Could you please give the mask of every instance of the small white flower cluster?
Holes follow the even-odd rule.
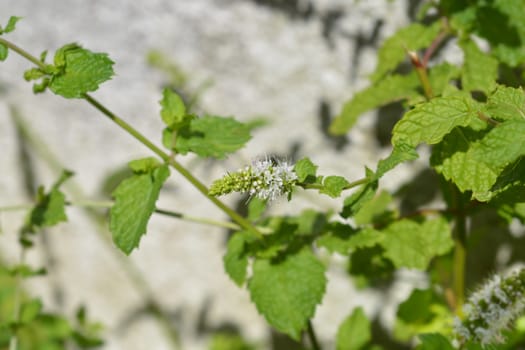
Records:
[[[479,343],[483,346],[493,343],[502,343],[504,340],[502,333],[515,318],[524,312],[525,308],[525,270],[513,273],[506,278],[496,275],[485,283],[480,289],[472,294],[464,306],[465,319],[462,321],[456,317],[454,321],[454,330],[460,343],[465,343],[469,341]]]
[[[251,168],[251,175],[252,179],[249,194],[252,196],[256,196],[261,199],[273,201],[274,200],[282,195],[291,193],[293,186],[297,180],[297,176],[293,169],[293,166],[284,161],[274,161],[267,159],[262,160],[253,161]]]

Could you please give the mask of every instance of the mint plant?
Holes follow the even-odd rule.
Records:
[[[115,246],[128,256],[138,247],[153,212],[184,218],[183,214],[158,210],[155,203],[172,171],[179,173],[233,221],[223,225],[233,229],[223,261],[225,270],[234,283],[246,288],[257,310],[273,328],[312,349],[323,349],[311,321],[325,293],[327,263],[319,253],[340,254],[348,259],[348,274],[359,286],[379,289],[390,283],[401,269],[421,270],[427,278],[428,288],[415,290],[399,307],[392,333],[383,337],[372,333],[373,321],[358,307],[337,328],[336,349],[349,349],[516,349],[525,345],[525,330],[523,326],[523,269],[508,276],[499,271],[478,291],[467,297],[465,292],[487,278],[488,273],[498,267],[492,253],[504,244],[519,245],[520,239],[511,231],[511,224],[525,221],[524,173],[525,95],[523,91],[525,52],[525,7],[521,0],[471,1],[440,0],[422,5],[418,20],[387,39],[378,52],[378,65],[370,77],[371,85],[348,100],[329,128],[334,135],[345,135],[365,111],[396,102],[402,104],[405,113],[392,129],[392,152],[372,169],[366,167],[362,178],[351,179],[342,174],[318,175],[318,167],[307,156],[293,164],[285,159],[259,159],[239,170],[225,169],[223,177],[206,186],[178,161],[178,156],[193,153],[202,158],[222,159],[239,150],[250,140],[251,126],[227,117],[194,114],[184,100],[170,89],[163,90],[159,115],[165,126],[159,133],[162,149],[89,94],[113,76],[113,63],[107,54],[91,52],[77,44],[66,44],[55,53],[51,64],[45,52],[37,58],[3,37],[14,30],[18,17],[11,17],[0,33],[0,59],[5,60],[12,51],[33,63],[23,77],[32,82],[34,93],[49,91],[64,98],[84,100],[150,150],[154,156],[128,162],[133,175],[123,180],[114,191],[108,222]],[[389,193],[381,187],[381,179],[398,165],[418,159],[421,147],[431,149],[427,168],[436,178],[429,186],[439,190],[441,206],[417,202],[408,211],[400,207],[400,193]],[[48,193],[39,192],[21,235],[21,246],[29,245],[28,234],[66,219],[64,208],[67,201],[59,186],[71,175],[66,171]],[[339,213],[306,210],[298,215],[268,215],[265,208],[280,196],[292,202],[298,191],[314,191],[343,202]],[[249,194],[246,217],[224,204],[219,197],[234,192]],[[216,337],[212,348],[253,348],[241,339]],[[442,51],[454,44],[463,52],[463,61],[455,65],[443,59]],[[18,327],[9,328],[12,349],[17,349]],[[518,249],[504,264],[509,266],[523,259]],[[488,243],[491,232],[503,233]],[[22,318],[18,312],[13,322],[18,324]],[[408,61],[411,69],[399,69]],[[492,220],[488,226],[482,223],[488,217]]]

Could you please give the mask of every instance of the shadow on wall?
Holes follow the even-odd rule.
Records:
[[[275,10],[281,11],[291,18],[294,19],[300,19],[305,20],[309,19],[313,16],[315,12],[315,8],[313,2],[308,0],[251,0],[258,5],[263,6],[269,7]]]

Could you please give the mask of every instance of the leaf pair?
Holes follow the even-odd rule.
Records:
[[[82,98],[89,92],[97,90],[100,84],[110,79],[114,73],[112,67],[114,63],[105,53],[95,53],[83,48],[77,44],[74,43],[65,45],[56,51],[54,58],[54,65],[46,64],[45,62],[46,52],[41,55],[41,63],[37,68],[33,68],[24,72],[24,77],[27,81],[40,80],[40,82],[33,85],[33,92],[38,93],[43,92],[48,88],[56,94],[68,98]]]

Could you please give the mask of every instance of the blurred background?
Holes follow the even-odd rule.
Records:
[[[162,123],[158,114],[162,88],[169,87],[179,92],[198,114],[230,115],[244,122],[263,121],[246,148],[224,160],[202,160],[192,156],[181,157],[181,162],[206,184],[266,154],[295,160],[308,155],[324,175],[342,175],[351,181],[363,177],[365,167],[388,155],[390,130],[402,111],[396,104],[363,116],[348,135],[336,138],[327,134],[328,125],[348,98],[367,85],[367,74],[374,69],[378,47],[384,38],[413,19],[421,0],[224,0],[168,1],[1,0],[0,22],[5,24],[11,15],[24,17],[6,38],[37,56],[46,49],[51,54],[65,43],[76,42],[95,52],[107,52],[115,64],[115,77],[92,95],[160,145]],[[42,299],[45,310],[73,318],[83,304],[90,318],[103,324],[104,349],[208,349],[219,334],[237,334],[264,349],[293,349],[299,347],[284,336],[272,332],[250,301],[248,291],[240,289],[223,273],[222,259],[229,233],[224,229],[154,215],[138,249],[126,258],[109,240],[105,210],[88,211],[80,207],[68,207],[68,222],[40,233],[25,260],[32,266],[45,267],[49,274],[24,281],[26,292]],[[38,185],[51,186],[65,167],[76,174],[64,187],[69,201],[108,201],[118,181],[126,175],[126,162],[152,154],[82,100],[65,100],[48,92],[35,96],[21,75],[32,65],[12,52],[0,68],[0,207],[31,203]],[[320,340],[328,348],[333,347],[338,324],[357,306],[363,306],[368,316],[375,319],[378,329],[388,327],[394,316],[394,307],[378,307],[377,300],[392,306],[406,297],[412,285],[420,283],[416,275],[401,276],[391,287],[383,290],[356,289],[347,275],[343,257],[331,257],[326,294],[313,322]],[[224,220],[224,215],[174,172],[162,192],[158,207],[190,215]],[[19,260],[18,232],[27,214],[23,211],[1,211],[0,259],[8,265]],[[306,192],[290,203],[283,200],[272,206],[273,213],[294,214],[306,208],[339,210],[342,202]],[[419,165],[415,163],[397,168],[383,184],[386,188],[407,179]],[[224,200],[241,211],[245,206],[246,198],[231,196]]]

